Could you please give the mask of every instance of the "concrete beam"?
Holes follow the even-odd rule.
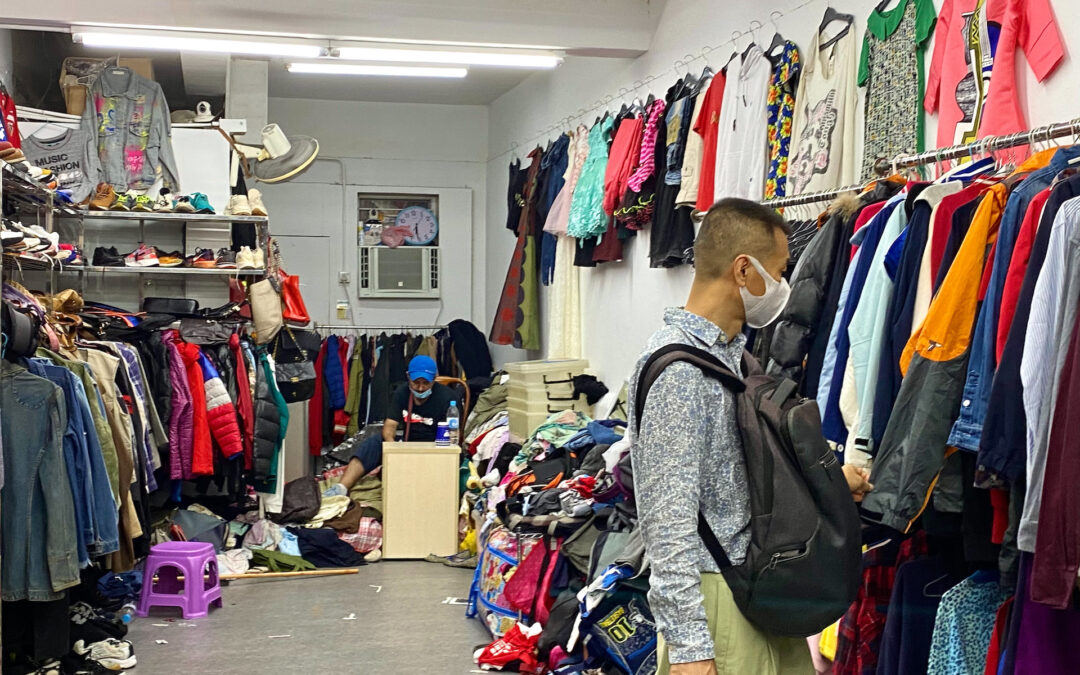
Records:
[[[261,145],[261,131],[268,121],[268,62],[264,61],[230,57],[226,82],[226,117],[247,119],[248,132],[237,137],[240,142]]]

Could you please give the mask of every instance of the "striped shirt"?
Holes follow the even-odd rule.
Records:
[[[1023,551],[1034,552],[1049,437],[1050,419],[1056,403],[1060,376],[1080,294],[1080,282],[1073,258],[1080,253],[1080,230],[1076,227],[1080,219],[1080,197],[1065,202],[1056,215],[1053,223],[1045,259],[1033,293],[1020,371],[1027,424],[1027,466],[1028,488],[1018,535],[1018,547]]]

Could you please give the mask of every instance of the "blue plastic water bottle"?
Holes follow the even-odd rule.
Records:
[[[449,433],[449,445],[459,445],[460,441],[460,414],[458,410],[456,401],[452,401],[447,413],[447,421]]]

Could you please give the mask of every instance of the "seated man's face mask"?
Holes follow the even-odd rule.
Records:
[[[431,396],[433,389],[431,383],[423,384],[427,381],[418,380],[410,383],[410,391],[415,398],[420,401],[427,399]]]

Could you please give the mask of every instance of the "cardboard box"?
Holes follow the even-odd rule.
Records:
[[[140,58],[118,57],[117,62],[117,66],[129,68],[142,77],[148,80],[154,81],[154,72],[151,58]]]

